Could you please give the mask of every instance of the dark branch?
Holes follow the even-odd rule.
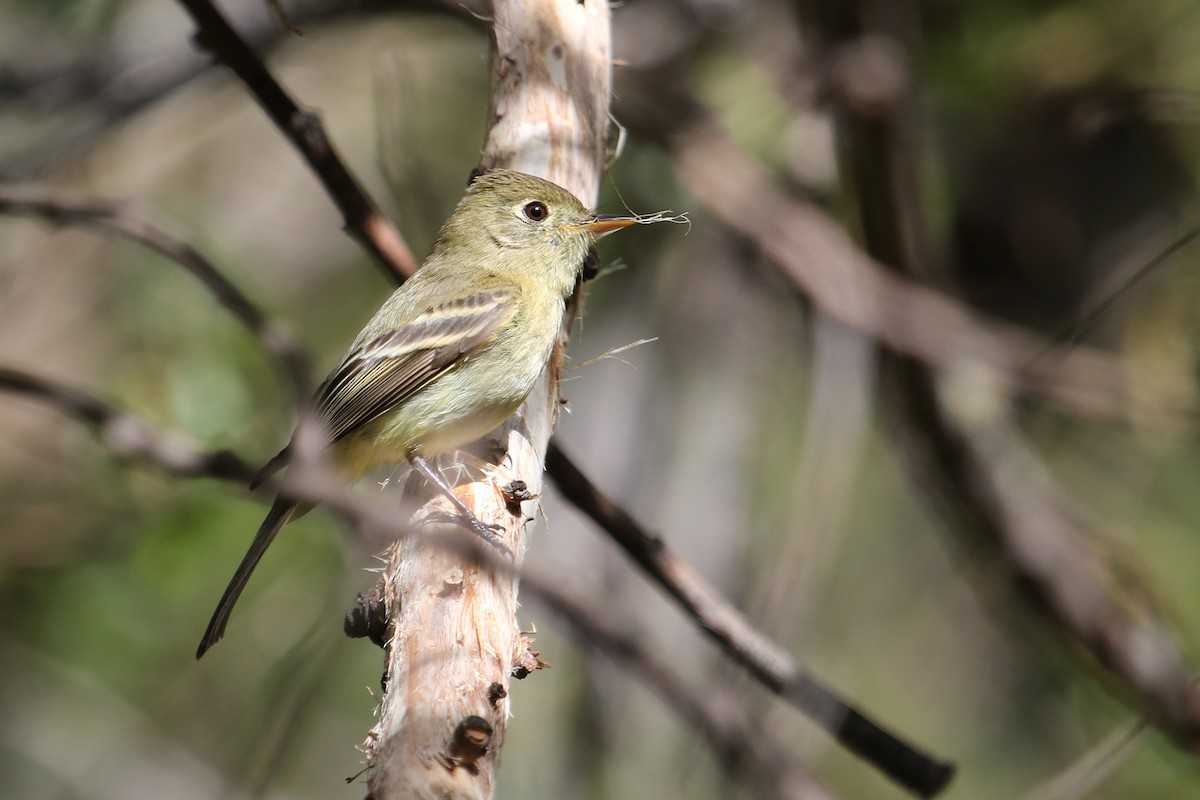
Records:
[[[731,604],[671,552],[661,540],[646,533],[631,515],[599,491],[552,441],[547,453],[547,470],[564,496],[597,523],[655,582],[667,591],[722,650],[766,687],[812,719],[853,752],[901,784],[923,796],[934,796],[949,782],[955,768],[925,754],[879,726],[801,670],[792,658],[758,630]]]
[[[207,259],[189,244],[173,236],[152,220],[123,204],[107,200],[68,201],[0,185],[0,214],[35,216],[54,224],[78,224],[110,230],[148,247],[181,266],[199,280],[218,302],[227,309],[255,335],[266,350],[281,363],[299,402],[305,402],[311,391],[310,369],[306,350],[291,332],[268,319],[252,302]]]
[[[373,255],[391,279],[401,282],[416,271],[418,265],[411,251],[398,231],[378,209],[343,163],[316,113],[302,110],[274,78],[262,62],[213,5],[205,0],[179,0],[192,17],[198,28],[195,39],[198,46],[212,53],[216,59],[234,71],[274,123],[303,156],[343,215],[347,231]]]
[[[178,477],[207,477],[247,483],[258,471],[229,450],[201,451],[193,448],[177,438],[162,435],[149,428],[136,417],[118,410],[82,390],[62,385],[13,368],[0,367],[0,390],[20,394],[37,400],[95,428],[100,439],[118,456],[144,461]]]
[[[210,59],[196,52],[175,48],[148,56],[146,49],[120,47],[111,38],[105,47],[62,62],[55,48],[48,48],[44,58],[32,59],[10,52],[0,77],[0,100],[8,112],[19,113],[23,107],[67,109],[71,113],[72,125],[44,132],[35,141],[20,147],[0,161],[0,176],[9,180],[26,180],[39,175],[77,151],[92,146],[101,134],[180,88],[210,68]],[[289,3],[288,20],[295,26],[306,27],[359,14],[395,9],[385,0],[299,0]],[[274,46],[287,35],[276,19],[257,12],[247,3],[231,10],[231,16],[242,25],[242,36],[259,52]]]

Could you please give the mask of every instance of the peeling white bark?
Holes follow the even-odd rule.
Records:
[[[387,656],[387,687],[365,748],[370,766],[369,783],[372,800],[407,798],[482,800],[493,796],[496,769],[509,711],[507,696],[513,665],[534,663],[516,620],[517,583],[514,577],[494,574],[441,549],[411,539],[398,542],[387,554],[388,564],[382,577],[391,641]],[[538,175],[567,188],[588,205],[595,202],[605,161],[611,74],[609,8],[603,0],[497,0],[494,5],[491,110],[481,166],[510,168]],[[523,481],[532,498],[541,492],[545,450],[557,416],[557,378],[561,347],[539,386],[513,418],[491,435],[505,451],[485,477],[456,489],[481,521],[503,526],[500,533],[521,562],[536,500],[525,501],[513,515],[502,490],[514,480]],[[434,499],[413,517],[419,525],[448,506]],[[450,525],[446,535],[463,535],[461,526]]]

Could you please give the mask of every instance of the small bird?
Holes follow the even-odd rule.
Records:
[[[614,216],[593,214],[568,191],[543,179],[514,171],[492,170],[477,177],[441,230],[429,256],[415,275],[395,291],[364,327],[341,362],[316,391],[311,410],[328,437],[331,462],[351,482],[378,468],[407,462],[446,495],[478,534],[507,552],[500,539],[469,510],[427,460],[481,438],[515,412],[531,392],[549,360],[561,326],[567,297],[572,293],[592,243],[608,233],[648,220],[637,216]],[[278,496],[220,600],[196,653],[198,659],[223,636],[232,609],[256,566],[282,526],[312,508],[284,496]],[[291,444],[262,467],[252,489],[288,464]]]

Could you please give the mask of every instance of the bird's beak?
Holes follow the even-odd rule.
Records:
[[[597,239],[617,230],[634,225],[639,222],[639,218],[632,216],[621,216],[594,214],[570,225],[570,227],[587,230]]]

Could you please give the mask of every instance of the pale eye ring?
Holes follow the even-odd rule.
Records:
[[[540,201],[531,201],[524,206],[522,210],[523,215],[530,221],[536,223],[544,221],[548,217],[549,213],[547,206]]]

